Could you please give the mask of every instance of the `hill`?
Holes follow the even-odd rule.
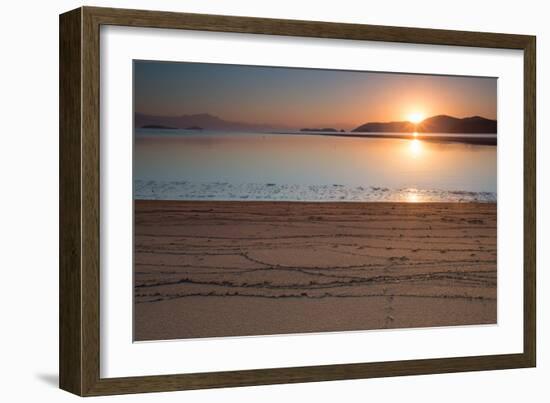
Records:
[[[407,133],[411,132],[436,133],[457,133],[478,134],[497,133],[497,121],[488,119],[478,116],[460,118],[444,115],[438,115],[426,119],[416,125],[408,121],[390,122],[372,122],[366,123],[352,130],[354,132],[403,132]]]
[[[139,113],[135,113],[135,127],[142,127],[146,126],[151,127],[158,126],[178,128],[179,129],[198,128],[206,130],[241,131],[263,131],[275,129],[272,125],[247,123],[243,122],[228,121],[207,113],[173,116],[150,115]]]

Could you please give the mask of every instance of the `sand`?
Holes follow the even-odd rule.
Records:
[[[169,339],[256,335],[483,324],[495,324],[497,319],[496,298],[496,203],[356,203],[143,201],[135,201],[135,232],[134,337],[136,341]]]

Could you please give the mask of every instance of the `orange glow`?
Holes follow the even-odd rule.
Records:
[[[423,201],[423,198],[416,188],[410,188],[406,190],[403,201],[411,203],[417,203]]]
[[[421,122],[425,118],[423,114],[419,112],[415,112],[410,114],[409,113],[407,120],[412,123],[417,124]]]
[[[417,139],[414,139],[410,141],[409,149],[410,153],[413,158],[417,158],[421,156],[422,152],[422,145],[421,141]]]
[[[461,118],[477,115],[492,119],[496,118],[497,79],[493,78],[353,71],[200,63],[171,63],[156,61],[141,61],[136,63],[135,96],[135,111],[148,115],[176,117],[182,115],[209,114],[224,120],[259,125],[268,125],[278,129],[293,130],[309,127],[321,127],[350,130],[369,122],[409,121],[415,124],[428,117],[444,114]]]
[[[407,199],[406,201],[410,203],[416,203],[420,201],[419,196],[416,192],[416,190],[413,191],[407,194]]]

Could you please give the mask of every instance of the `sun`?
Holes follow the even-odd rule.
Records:
[[[424,116],[422,113],[418,112],[414,112],[414,113],[409,114],[407,119],[408,119],[409,122],[416,124],[420,123],[423,119],[424,121]]]

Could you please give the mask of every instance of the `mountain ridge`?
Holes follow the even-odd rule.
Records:
[[[179,129],[185,129],[191,127],[199,127],[206,130],[246,130],[244,131],[259,130],[264,131],[280,128],[280,126],[260,123],[259,124],[233,121],[228,121],[214,115],[208,113],[190,114],[186,114],[175,116],[170,116],[152,115],[136,112],[134,118],[135,127],[160,126],[172,127]]]
[[[412,132],[433,133],[453,133],[478,134],[497,133],[497,121],[485,118],[477,115],[463,118],[458,118],[447,115],[436,115],[423,120],[416,124],[406,121],[382,122],[369,122],[359,126],[351,131],[354,132],[401,132],[408,133]]]
[[[417,124],[407,121],[375,122],[368,122],[355,128],[350,132],[374,132],[411,133],[415,132],[424,133],[453,133],[478,134],[497,133],[497,121],[485,118],[477,115],[463,118],[459,118],[442,114],[427,118]],[[281,125],[232,121],[225,120],[217,116],[207,113],[192,114],[173,116],[152,115],[136,112],[134,118],[135,127],[144,128],[165,128],[176,129],[199,128],[207,130],[246,131],[268,131],[284,129],[291,129],[291,127],[285,127]],[[316,131],[313,129],[303,128],[299,131]]]

